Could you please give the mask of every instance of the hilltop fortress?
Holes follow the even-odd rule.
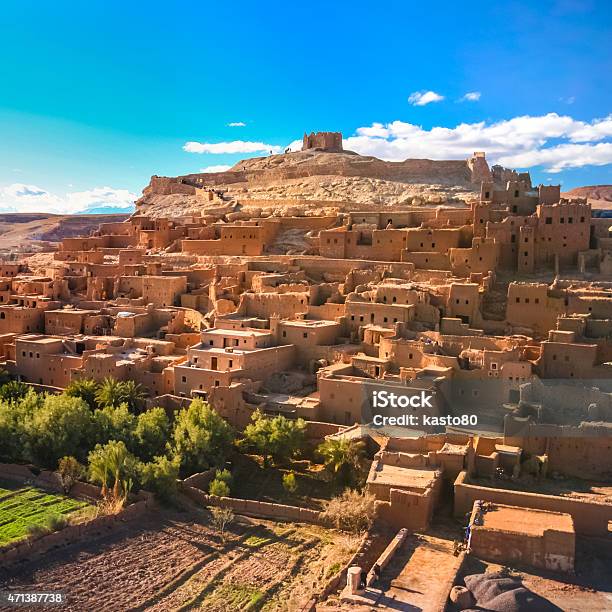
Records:
[[[222,193],[224,206],[232,204],[241,208],[274,207],[282,208],[307,206],[310,210],[328,208],[339,210],[370,209],[373,204],[388,207],[427,203],[457,205],[478,192],[482,181],[490,181],[499,186],[511,181],[524,182],[529,180],[528,173],[522,174],[497,166],[490,169],[483,153],[475,153],[471,159],[439,161],[424,159],[410,159],[400,162],[390,162],[344,150],[341,133],[319,132],[304,136],[302,150],[241,161],[226,172],[190,174],[177,177],[153,177],[137,203],[138,211],[151,216],[162,216],[179,211],[187,215],[222,202],[212,196]]]

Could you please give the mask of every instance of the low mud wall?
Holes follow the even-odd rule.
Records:
[[[13,544],[0,549],[0,565],[4,566],[13,563],[47,553],[50,550],[68,546],[76,542],[105,535],[115,529],[119,524],[140,519],[148,510],[152,502],[148,499],[144,499],[128,506],[118,514],[101,516],[80,524],[70,525],[58,531],[32,539],[21,540]]]
[[[58,475],[54,472],[46,470],[35,471],[31,468],[25,465],[0,463],[0,479],[10,480],[57,492],[63,492],[63,490]],[[69,495],[75,498],[92,502],[100,499],[100,488],[95,485],[83,482],[77,482],[71,489]]]
[[[229,508],[238,514],[282,521],[303,522],[324,525],[321,511],[294,506],[236,498],[212,496],[197,488],[188,485],[182,482],[179,487],[182,492],[194,501],[203,505]]]

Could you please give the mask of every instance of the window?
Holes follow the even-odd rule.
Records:
[[[564,224],[565,220],[565,218],[563,217],[560,218],[560,223],[563,224]]]
[[[573,224],[573,217],[568,217],[568,224]]]
[[[546,217],[545,220],[545,224],[549,225],[552,224],[552,217]]]
[[[517,297],[516,299],[516,303],[520,303],[520,297]]]
[[[517,197],[519,197],[519,190],[515,190],[514,195],[515,199]]]
[[[182,382],[185,383],[186,383],[186,377],[184,376],[182,376]]]
[[[306,338],[304,339],[308,338],[308,333],[306,332],[303,333],[303,338]]]
[[[517,235],[513,234],[511,236],[511,243],[515,243],[516,241],[516,236]]]

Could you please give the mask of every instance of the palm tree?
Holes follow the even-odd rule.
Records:
[[[97,406],[96,395],[98,391],[98,383],[93,379],[75,379],[68,385],[65,391],[66,395],[73,397],[77,397],[82,399],[93,409]]]
[[[89,456],[89,469],[90,479],[101,484],[101,492],[103,497],[107,497],[109,491],[108,486],[113,480],[112,496],[115,500],[126,499],[132,484],[132,475],[135,469],[135,459],[128,451],[123,441],[110,441],[106,445],[97,447]]]
[[[89,459],[89,474],[90,480],[101,484],[101,491],[102,497],[106,498],[108,494],[108,483],[110,472],[108,457],[104,454],[95,452],[91,452]]]
[[[99,406],[109,406],[118,407],[123,402],[122,395],[122,387],[120,382],[112,378],[106,377],[99,386],[94,397]]]
[[[143,406],[147,395],[146,394],[142,385],[135,383],[132,379],[118,384],[121,386],[122,402],[127,403],[131,411],[138,411]]]
[[[334,478],[342,482],[349,482],[355,473],[361,471],[365,453],[365,446],[363,442],[342,437],[343,438],[330,438],[326,440],[317,448],[317,452],[322,458],[326,469],[332,474]]]

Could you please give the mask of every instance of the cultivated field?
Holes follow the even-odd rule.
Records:
[[[28,536],[30,530],[36,527],[47,527],[49,522],[60,517],[69,515],[87,506],[86,503],[61,495],[49,493],[37,488],[19,485],[13,483],[0,481],[0,547]]]
[[[282,524],[239,517],[227,528],[224,537],[210,526],[210,514],[204,510],[163,511],[117,528],[112,533],[46,554],[40,559],[6,568],[0,568],[0,591],[12,588],[42,591],[64,591],[68,598],[67,610],[177,610],[202,609],[216,612],[246,610],[297,610],[350,558],[356,548],[357,540],[336,532],[309,525]]]

